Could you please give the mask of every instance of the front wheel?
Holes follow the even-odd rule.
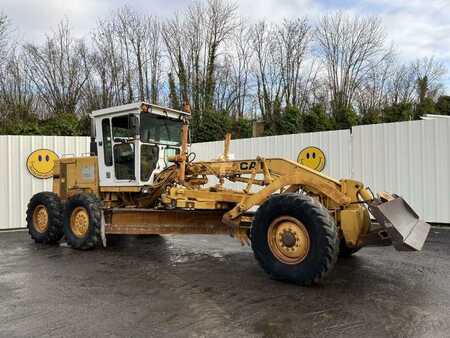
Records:
[[[72,248],[85,250],[94,248],[99,245],[101,238],[101,202],[94,194],[84,193],[80,193],[70,198],[66,205],[64,216],[64,232],[66,236],[67,242]]]
[[[274,279],[287,281],[302,285],[309,285],[319,282],[333,267],[337,259],[339,251],[339,241],[337,228],[327,209],[306,195],[294,194],[284,194],[274,195],[261,205],[256,214],[251,229],[252,246],[256,259],[264,270]]]

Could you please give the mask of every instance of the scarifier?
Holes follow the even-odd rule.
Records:
[[[27,212],[27,225],[32,238],[39,243],[56,243],[64,236],[71,247],[84,250],[106,245],[107,236],[113,234],[147,235],[156,234],[230,234],[244,243],[251,243],[254,254],[261,267],[273,278],[306,285],[318,282],[331,270],[339,256],[348,256],[367,245],[391,245],[400,250],[421,250],[429,231],[429,225],[421,220],[408,204],[399,196],[386,193],[374,194],[360,182],[349,179],[336,180],[288,159],[256,157],[252,159],[230,160],[230,135],[225,138],[223,155],[212,161],[195,161],[195,153],[189,153],[189,137],[188,124],[190,117],[189,104],[180,111],[142,102],[92,112],[91,156],[58,159],[53,174],[53,192],[41,192],[31,198]]]

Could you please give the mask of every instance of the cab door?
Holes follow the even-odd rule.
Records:
[[[136,160],[137,156],[136,151],[137,140],[133,132],[133,126],[131,121],[132,115],[126,114],[117,116],[111,118],[112,134],[112,147],[113,153],[114,175],[115,181],[118,183],[125,183],[133,185],[136,183]]]

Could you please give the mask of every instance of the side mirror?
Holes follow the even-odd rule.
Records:
[[[139,134],[139,120],[136,115],[132,114],[129,114],[128,117],[128,129],[129,137],[134,138],[136,138]]]

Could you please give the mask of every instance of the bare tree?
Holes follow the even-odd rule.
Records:
[[[269,122],[273,118],[274,108],[274,102],[280,102],[282,95],[282,77],[279,71],[279,60],[280,60],[278,44],[276,37],[277,33],[276,28],[264,21],[262,21],[254,25],[252,32],[252,45],[255,55],[255,64],[254,68],[257,87],[257,96],[261,113],[264,120]]]
[[[236,120],[249,115],[253,118],[262,117],[272,133],[285,132],[283,125],[297,130],[301,130],[301,121],[309,120],[309,131],[314,129],[320,119],[328,130],[331,125],[329,115],[333,115],[338,127],[347,127],[358,120],[357,112],[367,122],[377,122],[384,111],[393,121],[405,111],[410,115],[433,110],[433,103],[443,90],[443,76],[446,70],[442,63],[433,58],[425,58],[404,65],[394,59],[392,50],[385,47],[385,36],[379,19],[374,17],[354,16],[339,13],[322,17],[315,26],[305,18],[286,19],[276,25],[264,20],[252,25],[238,16],[236,3],[231,0],[197,0],[165,21],[124,6],[99,22],[88,43],[72,38],[68,23],[62,23],[54,34],[47,37],[44,44],[29,43],[22,47],[13,46],[7,17],[0,14],[0,112],[3,118],[16,117],[26,119],[28,115],[38,111],[40,116],[62,112],[86,112],[105,107],[123,104],[138,100],[166,103],[179,110],[188,102],[192,110],[194,128],[202,128],[204,118],[214,118],[213,114],[202,114],[220,112]],[[297,119],[292,127],[293,118]]]
[[[391,57],[387,57],[381,62],[370,68],[362,77],[361,82],[356,91],[356,102],[359,114],[369,122],[376,122],[376,119],[381,116],[381,110],[389,101],[390,81],[392,77],[394,62],[392,54]]]
[[[250,87],[251,65],[253,53],[251,42],[251,28],[242,21],[235,31],[226,48],[227,52],[219,61],[217,76],[216,101],[216,106],[221,110],[226,110],[235,119],[242,118],[246,109],[250,94]]]
[[[92,38],[94,48],[92,58],[92,62],[93,70],[91,74],[90,84],[94,85],[99,83],[101,94],[101,106],[105,107],[118,104],[122,104],[126,102],[128,97],[126,82],[125,83],[126,75],[125,62],[122,56],[121,40],[118,37],[116,24],[114,19],[110,19],[103,21],[99,21],[96,31],[93,33]]]
[[[189,55],[188,48],[193,46],[192,39],[187,40],[187,43],[184,43],[188,24],[181,19],[180,15],[176,13],[173,18],[169,19],[163,26],[162,34],[165,44],[169,60],[171,71],[171,76],[168,81],[172,81],[170,87],[172,91],[176,91],[175,79],[173,73],[177,75],[179,86],[180,95],[174,92],[171,93],[171,102],[174,108],[181,107],[181,102],[176,102],[181,97],[182,102],[193,102],[190,99],[190,90],[188,82],[188,75],[186,65],[189,64]],[[201,28],[193,26],[192,29],[197,28],[193,35],[199,35]],[[193,109],[197,109],[198,106],[194,106]],[[198,45],[196,51],[198,52]]]
[[[35,109],[35,97],[31,82],[27,79],[27,75],[24,68],[23,56],[19,54],[18,48],[14,48],[10,52],[5,61],[4,68],[0,77],[0,115],[3,120],[8,119],[10,120],[25,119],[29,118]]]
[[[46,42],[41,46],[29,43],[24,46],[26,54],[26,69],[28,76],[28,80],[33,83],[40,98],[45,104],[50,112],[54,114],[65,112],[75,113],[81,96],[83,87],[89,76],[89,67],[87,63],[87,50],[83,40],[74,40],[71,35],[69,26],[67,22],[62,22],[59,26],[57,31],[51,36],[47,37]]]
[[[338,12],[337,14],[329,16],[324,16],[320,21],[316,31],[316,38],[320,55],[323,59],[326,68],[332,105],[332,109],[335,114],[341,109],[346,109],[351,106],[356,90],[360,86],[365,74],[384,59],[387,53],[384,47],[385,36],[379,19],[375,17],[352,17]]]
[[[146,93],[146,98],[157,104],[159,100],[161,83],[162,69],[162,50],[161,29],[161,25],[159,21],[156,17],[148,17],[146,20],[148,35],[147,33],[146,53],[147,57],[145,61],[145,71]],[[150,71],[150,77],[148,74]],[[150,86],[148,85],[150,81]]]
[[[394,63],[392,69],[388,83],[388,102],[396,104],[401,103],[412,103],[416,101],[422,102],[425,97],[430,97],[434,99],[442,92],[443,88],[442,79],[447,70],[443,64],[432,57],[428,58],[419,59],[409,64]]]
[[[178,13],[164,24],[163,35],[172,70],[176,73],[178,80],[181,100],[191,103],[193,110],[202,111],[214,108],[215,77],[217,68],[217,59],[221,47],[226,39],[230,37],[237,26],[236,17],[236,7],[234,3],[215,0],[208,0],[205,7],[199,2],[195,2],[182,14]]]
[[[102,107],[130,102],[134,100],[147,100],[158,104],[161,89],[162,63],[161,27],[157,18],[140,15],[127,7],[123,7],[106,20],[99,22],[97,28],[92,37],[94,49],[91,57],[92,71],[87,88],[90,90],[86,93],[94,105],[100,102]]]
[[[388,101],[390,104],[409,103],[413,102],[415,98],[416,76],[413,68],[409,65],[401,65],[397,63],[393,65],[393,68],[388,85]]]
[[[144,74],[144,55],[146,51],[145,47],[146,37],[148,33],[147,29],[148,27],[144,22],[143,18],[126,6],[117,12],[119,31],[119,35],[123,41],[126,49],[127,71],[127,81],[131,93],[132,79],[130,74],[133,70],[138,76],[137,85],[138,97],[141,101],[145,99]],[[133,98],[131,94],[129,98]]]
[[[215,77],[215,90],[214,94],[215,98],[214,106],[216,111],[227,112],[233,114],[233,106],[237,98],[236,87],[232,85],[233,77],[233,70],[232,65],[233,61],[230,55],[228,55],[216,66]]]
[[[6,58],[8,46],[8,26],[9,28],[8,18],[4,15],[0,13],[0,67],[1,67]]]
[[[430,97],[434,99],[438,96],[443,88],[442,79],[447,72],[446,68],[443,63],[438,61],[433,57],[429,58],[425,57],[425,58],[416,60],[412,65],[412,70],[416,78],[415,84],[418,86],[417,91],[419,101],[422,102],[425,97]]]
[[[157,102],[161,68],[160,24],[156,18],[139,15],[128,7],[125,7],[119,11],[117,15],[119,26],[119,35],[122,39],[125,47],[131,46],[132,55],[126,53],[127,67],[127,74],[130,70],[134,70],[137,74],[137,84],[138,98],[141,100],[150,99]],[[127,75],[127,78],[131,79],[131,76]]]
[[[11,42],[11,38],[8,20],[6,16],[0,15],[0,118],[2,122],[22,120],[29,118],[34,111],[35,105],[35,97],[32,85],[27,79],[24,67],[23,57],[20,48],[17,44]]]
[[[280,71],[282,76],[284,100],[286,105],[299,105],[299,98],[298,98],[302,67],[304,62],[307,49],[310,38],[310,27],[307,20],[304,18],[302,19],[284,20],[278,30],[280,54]]]
[[[187,64],[190,66],[191,72],[190,76],[191,80],[191,98],[190,102],[194,111],[201,109],[202,104],[201,104],[204,91],[203,84],[204,74],[203,76],[202,56],[204,52],[205,41],[204,37],[205,25],[205,7],[199,2],[197,2],[188,8],[186,15],[187,15],[186,33],[184,34],[184,38],[187,42],[188,52],[187,51],[188,59]]]
[[[318,65],[310,56],[309,44],[312,38],[311,29],[306,17],[284,21],[278,25],[269,24],[263,21],[253,26],[253,46],[255,57],[255,65],[254,65],[260,111],[264,120],[269,123],[279,120],[282,107],[296,106],[301,112],[315,101],[314,92],[317,88]]]
[[[205,96],[204,109],[213,109],[213,101],[215,81],[214,77],[216,60],[220,46],[233,32],[237,26],[236,17],[237,6],[235,3],[218,0],[208,0],[208,5],[206,11],[206,46],[207,50],[206,54],[205,81]]]

